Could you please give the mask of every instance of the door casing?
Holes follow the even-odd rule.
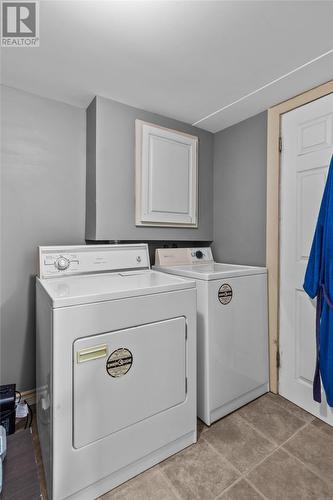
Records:
[[[268,110],[267,131],[267,207],[266,230],[266,264],[268,271],[268,300],[269,322],[269,360],[270,390],[274,393],[278,393],[279,338],[279,268],[280,246],[279,230],[280,222],[280,148],[281,126],[281,116],[285,113],[331,93],[333,93],[333,79],[321,85],[281,103],[273,107]]]

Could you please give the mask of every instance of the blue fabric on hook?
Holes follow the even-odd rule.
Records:
[[[332,156],[315,232],[305,276],[303,288],[311,299],[317,297],[316,320],[316,345],[317,349],[316,366],[313,385],[313,397],[315,401],[321,402],[321,380],[325,391],[327,401],[329,406],[333,407],[333,304],[331,299],[333,296],[333,156]]]

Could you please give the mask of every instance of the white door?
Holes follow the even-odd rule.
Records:
[[[280,255],[280,359],[279,390],[280,394],[324,421],[333,425],[333,409],[328,407],[324,393],[321,405],[313,401],[312,384],[315,366],[315,301],[311,301],[302,288],[306,268],[330,160],[333,153],[333,93],[322,98],[287,113],[282,118],[281,188]]]

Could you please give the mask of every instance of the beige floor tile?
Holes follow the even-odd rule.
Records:
[[[208,500],[213,499],[226,488],[234,482],[239,476],[232,466],[203,440],[179,453],[162,464],[162,471],[168,478],[184,500]]]
[[[281,396],[269,392],[264,397],[263,395],[263,399],[269,399],[295,415],[297,417],[305,422],[311,422],[314,418],[314,416],[309,413],[293,403]]]
[[[261,498],[257,491],[244,479],[239,480],[239,474],[233,469],[232,465],[242,472],[246,472],[264,459],[247,477],[268,500],[303,500],[312,499],[316,500],[333,499],[333,428],[281,397],[269,393],[209,427],[198,420],[198,443],[122,485],[100,498],[106,500],[212,500],[218,497],[218,500],[257,500]],[[47,499],[37,431],[34,421],[33,430],[35,448],[44,498]],[[271,455],[267,456],[276,446],[269,439],[279,443],[307,422],[308,426],[301,430],[278,450]]]
[[[204,434],[203,439],[208,441],[211,445],[226,457],[236,468],[242,472],[247,471],[262,459],[275,448],[275,445],[257,432],[248,424],[246,420],[240,417],[237,413],[233,413],[217,422]]]
[[[316,418],[312,421],[311,425],[315,426],[318,429],[330,436],[333,436],[333,426],[329,425],[323,421],[317,418]]]
[[[240,409],[237,413],[240,415],[270,439],[274,440],[277,444],[281,444],[293,435],[299,428],[303,426],[305,422],[269,398],[264,397],[256,400]]]
[[[249,473],[248,477],[255,487],[270,500],[324,500],[333,499],[333,489],[324,481],[301,464],[293,457],[280,449],[275,452],[256,468]]]
[[[257,493],[255,489],[245,480],[241,480],[234,485],[229,488],[226,492],[222,493],[222,495],[218,497],[218,500],[262,500],[263,497]]]
[[[321,431],[312,425],[311,424],[302,430],[284,446],[287,450],[323,477],[333,483],[333,436]],[[332,492],[332,499],[333,497],[333,490]]]
[[[106,494],[100,497],[100,500],[173,500],[177,500],[177,497],[161,472],[155,468],[154,469],[147,471]]]

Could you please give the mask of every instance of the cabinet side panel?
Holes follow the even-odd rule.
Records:
[[[86,239],[96,239],[96,158],[96,109],[97,111],[96,97],[94,99],[86,110]]]

